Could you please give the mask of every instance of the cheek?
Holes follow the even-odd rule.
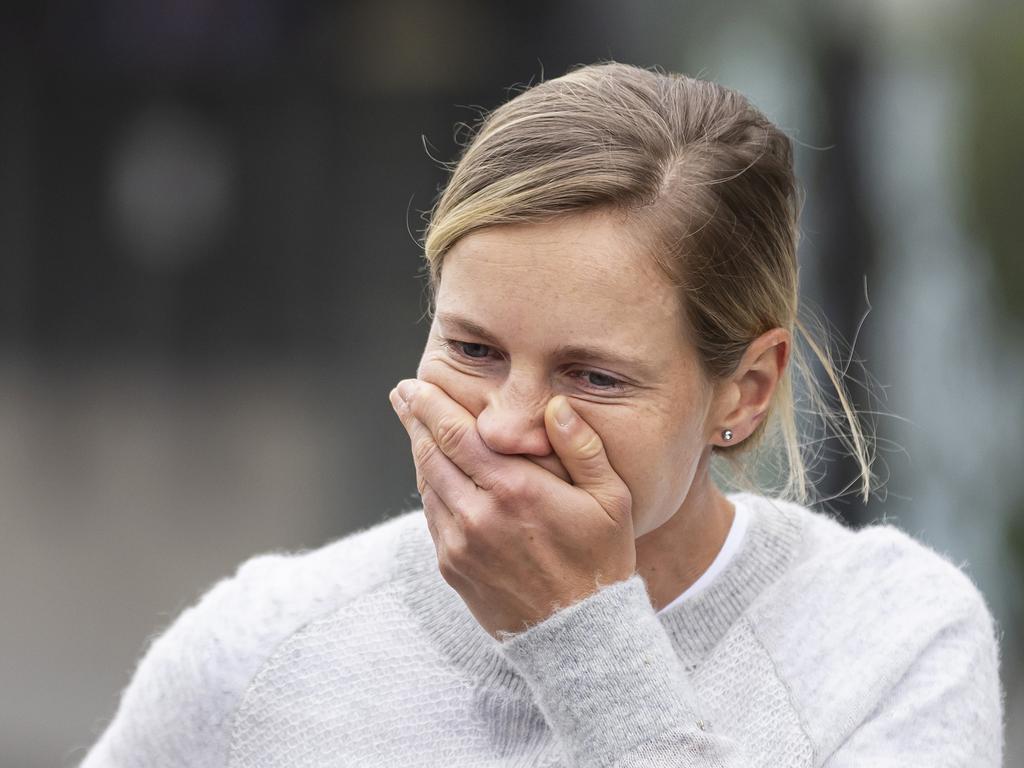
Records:
[[[424,354],[417,369],[417,378],[430,383],[444,390],[446,394],[475,416],[479,415],[485,406],[486,380],[465,373],[454,369],[438,356],[444,352],[429,352]]]
[[[592,417],[585,416],[602,438],[610,463],[629,488],[633,498],[633,513],[638,529],[662,524],[677,511],[685,498],[691,484],[700,452],[694,441],[694,424],[678,424],[677,419],[656,410],[638,415],[636,411],[620,414],[595,413]]]
[[[579,400],[575,406],[584,420],[595,430],[601,439],[611,466],[629,487],[635,506],[644,502],[650,495],[651,486],[656,484],[660,473],[664,468],[666,442],[659,416],[634,407],[624,407],[595,405]]]

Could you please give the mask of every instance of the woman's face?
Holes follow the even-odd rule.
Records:
[[[683,505],[716,426],[707,422],[712,395],[702,384],[696,354],[683,333],[684,320],[677,294],[636,240],[619,214],[597,211],[563,217],[552,222],[495,226],[473,232],[457,242],[445,257],[434,318],[417,376],[436,385],[475,416],[481,437],[494,452],[523,455],[567,481],[569,477],[546,437],[543,415],[548,400],[563,393],[603,440],[610,463],[632,492],[635,535],[640,536],[661,526]]]

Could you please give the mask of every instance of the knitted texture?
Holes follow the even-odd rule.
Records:
[[[656,615],[640,575],[610,585],[528,629],[496,640],[485,632],[438,571],[434,547],[421,511],[402,515],[312,552],[256,557],[212,589],[151,645],[124,693],[114,719],[84,759],[83,768],[142,766],[216,766],[220,768],[347,766],[730,767],[1001,766],[1004,726],[996,627],[980,593],[966,576],[946,559],[889,525],[853,531],[804,507],[751,494],[730,494],[731,502],[749,506],[750,525],[740,550],[706,590]]]

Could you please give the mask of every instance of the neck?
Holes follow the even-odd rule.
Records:
[[[670,603],[696,581],[709,567],[723,546],[733,521],[735,509],[710,479],[707,472],[699,470],[683,503],[677,512],[664,524],[636,539],[637,572],[645,579],[654,611],[659,611]]]

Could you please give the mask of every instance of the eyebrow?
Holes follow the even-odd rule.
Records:
[[[554,356],[558,357],[585,360],[615,369],[625,369],[634,373],[640,378],[650,380],[655,378],[655,371],[649,364],[636,358],[594,346],[571,344],[562,344],[555,349]],[[467,317],[451,312],[442,312],[436,316],[442,325],[456,328],[471,335],[482,339],[489,344],[502,346],[496,335]]]

